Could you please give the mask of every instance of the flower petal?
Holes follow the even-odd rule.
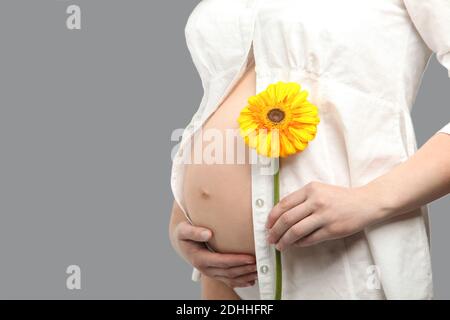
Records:
[[[289,140],[286,135],[282,134],[280,134],[280,155],[281,157],[285,157],[295,153],[296,151],[296,150],[294,146]]]
[[[314,137],[314,135],[309,132],[308,131],[293,127],[294,126],[290,126],[288,130],[294,137],[303,141],[309,141],[313,139]]]

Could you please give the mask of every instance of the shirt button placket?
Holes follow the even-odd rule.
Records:
[[[258,154],[256,163],[252,164],[252,187],[253,219],[255,242],[255,255],[257,260],[258,272],[258,282],[261,299],[273,299],[273,294],[274,286],[273,281],[274,279],[271,268],[274,258],[271,246],[267,242],[266,237],[267,231],[265,227],[267,216],[271,206],[271,200],[272,194],[271,190],[272,180],[272,175],[263,175],[261,165],[265,163]],[[254,29],[256,26],[257,13],[260,5],[264,0],[248,0],[246,4],[248,11],[248,31],[249,41],[254,41]],[[257,79],[257,86],[258,88],[259,79]]]
[[[256,163],[252,167],[252,181],[253,213],[253,218],[256,254],[258,270],[258,282],[262,299],[273,299],[273,276],[271,268],[272,262],[272,248],[267,242],[266,237],[267,231],[265,227],[267,216],[271,206],[271,190],[272,176],[264,174],[261,165],[263,162],[259,158]]]

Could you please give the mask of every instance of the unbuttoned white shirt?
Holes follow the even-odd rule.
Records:
[[[414,154],[418,148],[410,113],[428,62],[433,52],[450,75],[450,0],[234,0],[203,0],[198,3],[188,18],[185,28],[186,42],[194,64],[200,76],[204,93],[198,109],[185,129],[173,162],[171,184],[174,197],[188,219],[182,198],[183,164],[179,159],[186,143],[225,99],[245,71],[250,59],[254,59],[256,74],[256,93],[264,90],[269,84],[279,81],[295,81],[308,91],[310,101],[318,106],[320,120],[315,138],[303,152],[283,160],[280,176],[280,197],[285,196],[312,181],[350,187],[360,186],[387,172]],[[399,217],[366,228],[361,232],[348,237],[301,248],[289,248],[282,253],[283,277],[283,299],[431,299],[433,294],[427,205]],[[273,299],[275,280],[274,246],[267,243],[264,225],[272,206],[272,176],[261,173],[260,163],[252,164],[252,208],[258,278],[257,294],[249,298]],[[448,101],[434,101],[428,108],[448,108]],[[450,133],[450,122],[436,132]],[[193,279],[198,280],[199,272],[194,267]]]

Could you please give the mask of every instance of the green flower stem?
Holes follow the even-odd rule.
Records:
[[[276,257],[276,277],[275,296],[275,300],[281,300],[282,288],[282,272],[281,257],[281,253],[279,250],[275,249]],[[276,173],[275,173],[273,178],[274,188],[273,200],[275,206],[279,201],[279,182],[280,162],[278,158],[276,160],[278,165]]]
[[[279,250],[275,249],[276,255],[276,283],[275,300],[281,300],[282,284],[282,279],[281,260],[281,253]]]

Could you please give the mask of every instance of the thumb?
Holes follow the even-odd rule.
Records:
[[[201,227],[194,226],[187,222],[183,222],[179,224],[178,229],[178,236],[180,240],[189,240],[199,242],[203,242],[207,241],[211,238],[212,234],[212,233],[209,229]]]

